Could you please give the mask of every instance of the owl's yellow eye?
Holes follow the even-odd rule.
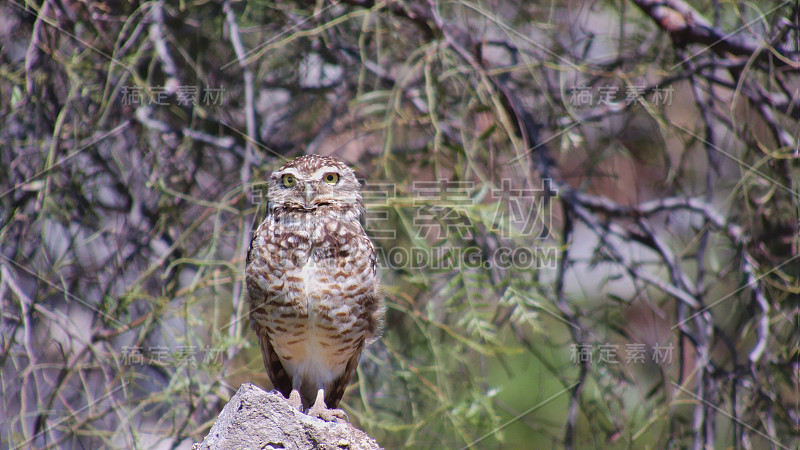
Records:
[[[339,181],[339,175],[331,172],[324,175],[323,178],[324,181],[329,184],[334,185]]]
[[[293,175],[289,174],[284,174],[282,177],[282,182],[285,187],[290,187],[294,186],[296,182],[296,178]]]

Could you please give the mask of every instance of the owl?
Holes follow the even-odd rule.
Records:
[[[306,154],[285,164],[269,176],[267,215],[255,232],[248,251],[245,274],[251,326],[258,338],[265,367],[273,386],[284,395],[292,406],[303,412],[330,421],[347,418],[337,407],[356,369],[364,346],[378,338],[382,328],[384,309],[379,292],[379,276],[375,248],[362,226],[361,219],[365,212],[360,184],[351,168],[335,158]]]

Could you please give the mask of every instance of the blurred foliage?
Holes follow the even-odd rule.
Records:
[[[763,43],[762,54],[708,51],[690,27],[671,30],[681,11],[647,9],[648,1],[480,2],[52,1],[11,0],[0,5],[0,371],[0,444],[10,447],[182,447],[201,440],[230,396],[243,381],[269,387],[242,298],[244,259],[252,230],[263,216],[264,179],[285,160],[304,153],[332,154],[354,165],[364,180],[368,230],[380,249],[388,313],[385,336],[367,350],[343,404],[352,421],[388,448],[405,446],[447,448],[552,447],[790,447],[797,444],[800,264],[800,167],[797,51],[799,9],[791,4],[704,2],[693,7],[727,38]]]

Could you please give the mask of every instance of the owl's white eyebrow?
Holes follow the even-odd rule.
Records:
[[[280,172],[279,173],[280,178],[281,177],[286,174],[290,174],[299,179],[300,178],[299,173],[295,168],[288,168]]]
[[[319,169],[318,169],[312,174],[311,179],[321,179],[324,174],[331,173],[336,173],[340,175],[341,177],[341,172],[338,168],[334,168],[327,166],[329,167],[323,167]]]

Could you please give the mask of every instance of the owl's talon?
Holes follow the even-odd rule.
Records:
[[[326,406],[318,407],[315,405],[308,411],[307,415],[319,418],[327,422],[349,422],[349,419],[347,415],[343,410],[339,409],[328,409]]]
[[[324,392],[321,388],[318,392],[314,405],[308,410],[307,415],[314,417],[316,417],[328,422],[333,422],[342,421],[349,422],[349,419],[346,413],[342,410],[337,408],[335,409],[329,409],[324,400]]]
[[[302,400],[299,392],[297,389],[293,389],[290,394],[290,396],[287,400],[290,406],[299,411],[303,413],[303,409]]]

